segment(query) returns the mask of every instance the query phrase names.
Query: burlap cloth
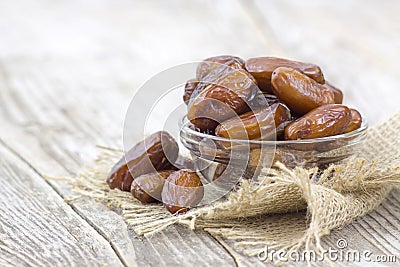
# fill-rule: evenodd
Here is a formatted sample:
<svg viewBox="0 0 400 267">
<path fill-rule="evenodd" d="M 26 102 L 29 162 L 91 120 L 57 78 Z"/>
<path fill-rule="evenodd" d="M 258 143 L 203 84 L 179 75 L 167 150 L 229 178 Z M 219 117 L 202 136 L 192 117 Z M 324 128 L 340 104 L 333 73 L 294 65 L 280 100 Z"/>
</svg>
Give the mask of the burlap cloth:
<svg viewBox="0 0 400 267">
<path fill-rule="evenodd" d="M 332 229 L 341 227 L 375 209 L 395 186 L 400 185 L 400 111 L 386 122 L 370 129 L 364 145 L 355 157 L 339 165 L 333 165 L 321 173 L 317 168 L 309 169 L 298 168 L 289 169 L 279 163 L 270 173 L 270 177 L 257 185 L 244 181 L 239 190 L 232 193 L 225 198 L 208 205 L 194 209 L 183 215 L 175 216 L 167 212 L 161 204 L 143 205 L 128 193 L 109 189 L 105 181 L 106 176 L 113 165 L 122 155 L 121 151 L 104 148 L 93 166 L 88 166 L 80 176 L 72 180 L 76 192 L 80 195 L 107 202 L 110 207 L 120 208 L 127 223 L 137 234 L 149 236 L 173 224 L 184 224 L 192 229 L 200 228 L 213 235 L 232 240 L 237 250 L 250 256 L 258 254 L 267 244 L 269 248 L 294 250 L 303 249 L 313 249 L 317 251 L 321 249 L 320 237 L 329 234 Z"/>
</svg>

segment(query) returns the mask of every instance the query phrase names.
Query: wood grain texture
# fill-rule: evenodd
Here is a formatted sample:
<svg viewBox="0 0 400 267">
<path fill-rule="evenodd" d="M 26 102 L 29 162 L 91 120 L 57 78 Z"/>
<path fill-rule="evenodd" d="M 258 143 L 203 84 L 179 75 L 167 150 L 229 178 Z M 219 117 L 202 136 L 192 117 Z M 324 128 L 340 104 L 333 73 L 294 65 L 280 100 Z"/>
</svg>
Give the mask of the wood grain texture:
<svg viewBox="0 0 400 267">
<path fill-rule="evenodd" d="M 0 175 L 1 179 L 0 196 L 0 258 L 5 263 L 16 266 L 48 266 L 57 265 L 71 266 L 75 265 L 96 266 L 102 266 L 107 263 L 116 266 L 123 266 L 106 239 L 101 236 L 69 207 L 57 193 L 36 173 L 32 169 L 17 158 L 0 143 Z"/>
<path fill-rule="evenodd" d="M 344 89 L 347 103 L 360 107 L 373 124 L 386 119 L 394 109 L 398 108 L 400 78 L 397 66 L 400 48 L 395 34 L 400 31 L 396 9 L 398 2 L 390 0 L 392 9 L 373 1 L 228 1 L 160 1 L 100 0 L 78 1 L 22 0 L 9 3 L 0 3 L 0 29 L 4 31 L 0 44 L 0 137 L 13 152 L 14 156 L 8 152 L 6 166 L 12 165 L 25 166 L 18 171 L 26 174 L 22 184 L 44 184 L 43 178 L 29 170 L 29 165 L 39 173 L 57 176 L 74 175 L 80 171 L 83 164 L 91 162 L 97 153 L 96 144 L 121 147 L 122 131 L 125 112 L 134 93 L 149 77 L 170 66 L 218 54 L 234 54 L 246 57 L 265 55 L 283 56 L 319 63 L 329 79 Z M 260 265 L 257 259 L 239 255 L 228 241 L 214 238 L 201 231 L 193 232 L 181 226 L 174 226 L 150 239 L 139 237 L 130 230 L 119 215 L 102 204 L 85 198 L 69 203 L 75 215 L 63 215 L 66 220 L 79 214 L 87 222 L 81 221 L 100 242 L 102 235 L 109 243 L 108 251 L 112 248 L 123 264 L 130 266 L 208 265 L 233 266 L 247 266 Z M 399 253 L 399 191 L 395 191 L 378 210 L 324 239 L 325 244 L 334 246 L 338 238 L 345 238 L 352 249 L 369 249 L 374 252 Z M 59 195 L 52 192 L 47 195 L 48 200 L 74 197 L 67 183 L 55 180 L 49 184 Z M 14 255 L 21 257 L 15 247 L 3 247 L 7 250 L 0 259 L 0 265 L 22 263 Z M 7 167 L 3 176 L 9 179 L 16 175 Z M 62 227 L 53 223 L 47 231 L 57 231 Z M 10 190 L 22 185 L 9 182 Z M 82 254 L 72 258 L 79 263 L 81 259 Z M 114 255 L 108 263 L 113 266 L 116 259 Z M 63 254 L 59 254 L 60 263 L 70 264 L 62 261 Z M 46 240 L 34 244 L 45 246 Z M 28 264 L 36 265 L 30 257 Z M 12 234 L 6 231 L 5 238 Z M 79 239 L 75 243 L 85 242 Z"/>
</svg>

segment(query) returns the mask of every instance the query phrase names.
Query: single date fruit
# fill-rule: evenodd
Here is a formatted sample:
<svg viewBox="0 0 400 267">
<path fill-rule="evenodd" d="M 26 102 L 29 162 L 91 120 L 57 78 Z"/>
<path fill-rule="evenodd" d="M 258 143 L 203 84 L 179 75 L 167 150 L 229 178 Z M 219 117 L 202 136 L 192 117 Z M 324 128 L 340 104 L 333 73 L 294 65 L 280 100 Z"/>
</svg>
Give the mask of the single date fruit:
<svg viewBox="0 0 400 267">
<path fill-rule="evenodd" d="M 298 71 L 291 68 L 281 67 L 274 70 L 272 77 L 273 91 L 278 98 L 289 107 L 292 112 L 298 115 L 303 115 L 313 109 L 326 104 L 335 104 L 334 95 L 331 90 Z"/>
<path fill-rule="evenodd" d="M 204 191 L 202 183 L 199 176 L 194 171 L 188 170 L 180 170 L 171 174 L 165 182 L 162 192 L 162 200 L 167 210 L 173 214 L 179 213 L 183 213 L 187 212 L 190 208 L 196 206 L 202 199 L 204 195 Z"/>
<path fill-rule="evenodd" d="M 171 135 L 163 130 L 155 133 L 138 143 L 121 158 L 112 169 L 106 181 L 111 189 L 117 188 L 124 191 L 130 191 L 133 179 L 144 174 L 156 171 L 170 169 L 172 165 L 171 165 L 177 158 L 179 150 L 178 145 Z"/>
<path fill-rule="evenodd" d="M 253 100 L 259 91 L 255 80 L 249 73 L 242 69 L 237 69 L 230 67 L 227 65 L 222 65 L 215 70 L 216 77 L 205 88 L 200 88 L 203 81 L 199 83 L 192 95 L 188 107 L 188 118 L 195 126 L 203 131 L 208 130 L 214 130 L 219 123 L 232 117 L 237 114 L 239 115 L 248 111 L 250 102 Z"/>
<path fill-rule="evenodd" d="M 287 67 L 295 69 L 301 72 L 309 77 L 319 83 L 324 83 L 324 77 L 320 67 L 314 64 L 308 63 L 299 62 L 281 58 L 271 57 L 258 57 L 256 58 L 252 58 L 247 60 L 245 66 L 246 69 L 250 74 L 254 76 L 258 83 L 260 90 L 267 92 L 272 93 L 272 87 L 271 80 L 272 74 L 275 69 L 279 67 Z"/>
<path fill-rule="evenodd" d="M 208 58 L 203 60 L 198 66 L 196 72 L 196 76 L 198 80 L 201 80 L 211 72 L 217 68 L 222 64 L 225 64 L 233 61 L 237 62 L 238 66 L 240 66 L 240 68 L 244 68 L 245 61 L 242 59 L 238 57 L 230 55 L 223 55 L 221 56 L 217 56 Z"/>
<path fill-rule="evenodd" d="M 225 78 L 226 74 L 225 74 L 228 70 L 232 72 L 232 71 L 237 70 L 243 70 L 243 63 L 234 58 L 230 59 L 232 60 L 227 61 L 222 64 L 213 63 L 214 68 L 200 79 L 197 79 L 198 83 L 192 92 L 190 92 L 185 88 L 184 98 L 188 99 L 187 105 L 190 105 L 192 98 L 196 98 L 199 94 L 209 87 L 214 84 L 220 84 L 221 82 L 220 80 Z M 254 78 L 253 79 L 255 82 Z"/>
<path fill-rule="evenodd" d="M 161 194 L 164 184 L 165 180 L 175 171 L 173 170 L 165 170 L 167 171 L 154 172 L 142 175 L 134 179 L 131 186 L 131 194 L 137 199 L 143 203 L 150 203 L 157 202 L 161 201 Z"/>
<path fill-rule="evenodd" d="M 255 139 L 260 140 L 273 140 L 279 135 L 283 133 L 285 122 L 290 121 L 291 117 L 289 109 L 284 104 L 277 103 L 267 108 L 263 108 L 255 111 L 251 111 L 223 122 L 216 128 L 216 135 L 222 137 L 233 139 L 251 140 Z"/>
<path fill-rule="evenodd" d="M 290 140 L 319 138 L 323 137 L 332 136 L 343 133 L 350 123 L 352 118 L 351 112 L 349 108 L 343 105 L 331 104 L 333 105 L 327 105 L 321 106 L 309 112 L 303 116 L 288 125 L 285 130 L 285 139 Z"/>
</svg>

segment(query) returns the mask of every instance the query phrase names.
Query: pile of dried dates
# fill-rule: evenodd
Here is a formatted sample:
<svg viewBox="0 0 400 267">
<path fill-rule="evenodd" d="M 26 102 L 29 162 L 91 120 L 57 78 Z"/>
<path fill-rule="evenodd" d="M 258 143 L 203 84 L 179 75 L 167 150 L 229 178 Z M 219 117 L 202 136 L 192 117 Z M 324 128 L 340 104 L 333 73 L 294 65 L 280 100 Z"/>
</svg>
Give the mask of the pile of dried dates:
<svg viewBox="0 0 400 267">
<path fill-rule="evenodd" d="M 240 58 L 232 56 L 218 56 L 204 60 L 197 68 L 196 78 L 187 82 L 183 99 L 188 105 L 188 118 L 198 131 L 222 137 L 234 139 L 263 140 L 290 140 L 319 138 L 341 134 L 353 131 L 361 126 L 362 120 L 360 113 L 356 110 L 342 105 L 343 97 L 342 91 L 326 81 L 320 67 L 314 64 L 298 62 L 280 58 L 268 57 L 253 58 L 246 61 Z"/>
<path fill-rule="evenodd" d="M 196 131 L 225 138 L 247 140 L 292 140 L 321 138 L 350 132 L 360 128 L 362 121 L 360 113 L 356 110 L 342 105 L 343 97 L 342 91 L 326 81 L 320 67 L 314 64 L 298 62 L 280 58 L 268 57 L 253 58 L 246 61 L 238 57 L 225 55 L 206 59 L 197 66 L 196 78 L 186 82 L 183 100 L 188 106 L 187 117 Z M 190 160 L 180 158 L 178 144 L 167 132 L 161 131 L 151 135 L 128 151 L 112 169 L 107 179 L 109 187 L 131 192 L 134 197 L 144 203 L 163 202 L 166 209 L 172 213 L 183 213 L 200 203 L 204 195 L 203 185 Z"/>
<path fill-rule="evenodd" d="M 163 202 L 166 209 L 172 213 L 183 213 L 187 211 L 192 207 L 197 205 L 202 199 L 204 194 L 203 186 L 199 176 L 193 170 L 193 166 L 190 161 L 179 158 L 179 150 L 178 145 L 171 135 L 163 130 L 155 133 L 138 143 L 125 154 L 116 164 L 112 169 L 107 179 L 107 183 L 111 189 L 117 188 L 123 191 L 130 191 L 132 195 L 143 203 Z"/>
</svg>

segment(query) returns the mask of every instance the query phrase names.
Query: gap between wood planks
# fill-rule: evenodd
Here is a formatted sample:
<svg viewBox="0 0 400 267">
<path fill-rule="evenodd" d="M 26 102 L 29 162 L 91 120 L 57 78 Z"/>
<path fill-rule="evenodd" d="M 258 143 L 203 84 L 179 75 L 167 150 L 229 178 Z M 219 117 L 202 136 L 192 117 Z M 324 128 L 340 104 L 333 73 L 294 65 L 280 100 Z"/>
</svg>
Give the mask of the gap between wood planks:
<svg viewBox="0 0 400 267">
<path fill-rule="evenodd" d="M 35 173 L 44 180 L 44 181 L 51 189 L 55 191 L 60 198 L 64 200 L 64 204 L 65 203 L 81 218 L 92 228 L 108 243 L 114 252 L 116 254 L 122 265 L 126 267 L 129 266 L 122 256 L 120 254 L 118 250 L 114 245 L 105 235 L 99 228 L 90 221 L 78 210 L 76 208 L 71 202 L 65 201 L 65 199 L 62 193 L 54 186 L 31 164 L 21 155 L 14 150 L 9 146 L 0 138 L 0 145 L 1 145 L 22 162 L 26 165 Z"/>
</svg>

